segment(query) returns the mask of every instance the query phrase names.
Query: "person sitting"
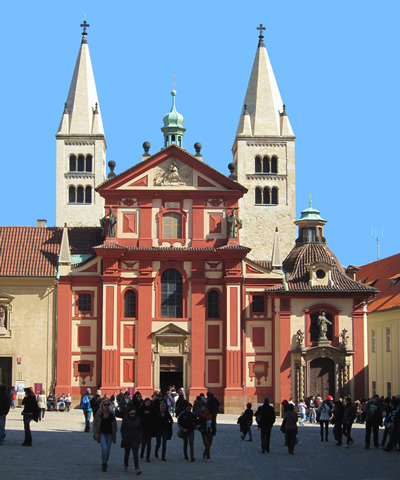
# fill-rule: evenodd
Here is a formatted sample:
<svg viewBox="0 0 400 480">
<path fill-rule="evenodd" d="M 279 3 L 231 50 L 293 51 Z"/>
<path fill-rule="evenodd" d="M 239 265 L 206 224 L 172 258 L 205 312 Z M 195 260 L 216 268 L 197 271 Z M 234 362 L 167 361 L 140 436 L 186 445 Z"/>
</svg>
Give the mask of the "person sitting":
<svg viewBox="0 0 400 480">
<path fill-rule="evenodd" d="M 55 396 L 52 394 L 50 394 L 47 398 L 47 407 L 48 411 L 52 411 L 56 410 L 56 404 L 57 402 Z"/>
<path fill-rule="evenodd" d="M 65 408 L 68 413 L 70 411 L 70 407 L 72 402 L 72 399 L 70 394 L 69 392 L 65 398 Z"/>
<path fill-rule="evenodd" d="M 65 410 L 65 394 L 63 393 L 58 399 L 57 405 L 56 406 L 56 410 L 62 412 Z"/>
</svg>

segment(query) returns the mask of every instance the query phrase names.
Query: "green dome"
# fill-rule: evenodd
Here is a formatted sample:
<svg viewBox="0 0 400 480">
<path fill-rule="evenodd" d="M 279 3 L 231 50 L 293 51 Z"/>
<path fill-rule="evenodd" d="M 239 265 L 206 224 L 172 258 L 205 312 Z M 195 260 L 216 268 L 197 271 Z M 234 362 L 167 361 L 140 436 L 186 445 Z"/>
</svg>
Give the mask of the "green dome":
<svg viewBox="0 0 400 480">
<path fill-rule="evenodd" d="M 320 216 L 320 211 L 319 211 L 315 209 L 310 206 L 310 207 L 306 209 L 301 212 L 301 217 L 298 221 L 310 220 L 317 221 L 326 222 L 326 220 L 322 219 Z"/>
<path fill-rule="evenodd" d="M 172 127 L 176 126 L 178 127 L 182 127 L 183 125 L 184 118 L 181 114 L 177 112 L 175 105 L 175 101 L 176 91 L 172 89 L 171 93 L 173 100 L 171 111 L 164 116 L 163 118 L 163 122 L 165 127 Z"/>
</svg>

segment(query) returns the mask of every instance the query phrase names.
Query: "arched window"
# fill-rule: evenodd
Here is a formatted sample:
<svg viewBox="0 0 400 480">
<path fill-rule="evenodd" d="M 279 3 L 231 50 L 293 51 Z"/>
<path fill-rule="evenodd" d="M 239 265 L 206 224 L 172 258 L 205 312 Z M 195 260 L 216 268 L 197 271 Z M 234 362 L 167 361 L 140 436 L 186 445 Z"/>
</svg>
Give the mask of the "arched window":
<svg viewBox="0 0 400 480">
<path fill-rule="evenodd" d="M 129 289 L 125 292 L 124 297 L 124 317 L 127 318 L 136 318 L 136 294 L 134 290 Z"/>
<path fill-rule="evenodd" d="M 92 188 L 91 186 L 87 186 L 85 189 L 85 203 L 87 204 L 91 204 L 92 202 Z"/>
<path fill-rule="evenodd" d="M 263 156 L 263 173 L 270 173 L 270 168 L 269 157 L 265 156 L 264 158 Z"/>
<path fill-rule="evenodd" d="M 164 214 L 162 218 L 163 226 L 163 238 L 169 238 L 178 239 L 182 238 L 182 215 L 178 213 L 174 212 L 170 212 Z"/>
<path fill-rule="evenodd" d="M 265 204 L 269 205 L 271 202 L 270 195 L 270 191 L 268 187 L 265 187 L 263 191 L 263 204 Z"/>
<path fill-rule="evenodd" d="M 207 301 L 207 317 L 210 318 L 220 318 L 220 297 L 219 292 L 215 290 L 211 290 L 208 294 Z"/>
<path fill-rule="evenodd" d="M 255 190 L 255 204 L 259 205 L 260 204 L 262 203 L 261 193 L 261 189 L 257 187 Z"/>
<path fill-rule="evenodd" d="M 178 138 L 178 146 L 181 147 L 182 145 L 182 138 L 180 135 Z"/>
<path fill-rule="evenodd" d="M 69 159 L 69 171 L 72 172 L 76 171 L 76 157 L 75 155 L 71 155 Z"/>
<path fill-rule="evenodd" d="M 87 155 L 86 158 L 86 172 L 92 172 L 92 159 L 93 159 L 92 155 Z"/>
<path fill-rule="evenodd" d="M 84 188 L 81 186 L 80 185 L 77 189 L 77 197 L 76 202 L 79 203 L 83 203 L 84 201 Z"/>
<path fill-rule="evenodd" d="M 271 202 L 273 205 L 277 205 L 278 203 L 278 188 L 274 187 L 272 189 L 272 197 Z"/>
<path fill-rule="evenodd" d="M 171 140 L 171 142 L 175 142 L 176 140 L 175 139 L 175 135 L 172 135 Z"/>
<path fill-rule="evenodd" d="M 78 158 L 78 171 L 79 171 L 83 172 L 85 169 L 85 160 L 83 155 L 79 155 Z"/>
<path fill-rule="evenodd" d="M 161 276 L 161 317 L 172 318 L 183 318 L 183 302 L 182 293 L 183 283 L 181 274 L 176 269 L 166 269 Z"/>
<path fill-rule="evenodd" d="M 74 186 L 70 186 L 69 189 L 69 200 L 68 198 L 69 203 L 75 203 L 76 201 L 76 190 Z"/>
<path fill-rule="evenodd" d="M 275 174 L 279 173 L 277 171 L 277 165 L 278 161 L 277 157 L 273 156 L 271 160 L 271 173 Z"/>
<path fill-rule="evenodd" d="M 260 173 L 261 171 L 261 161 L 260 157 L 255 157 L 255 173 Z"/>
</svg>

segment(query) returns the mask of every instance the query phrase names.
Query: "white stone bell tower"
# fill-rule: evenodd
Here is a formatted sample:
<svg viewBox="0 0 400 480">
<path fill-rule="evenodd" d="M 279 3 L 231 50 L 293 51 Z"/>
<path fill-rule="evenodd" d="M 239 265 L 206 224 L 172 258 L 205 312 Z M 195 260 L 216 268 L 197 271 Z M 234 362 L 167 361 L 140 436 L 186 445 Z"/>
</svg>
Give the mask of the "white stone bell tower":
<svg viewBox="0 0 400 480">
<path fill-rule="evenodd" d="M 240 233 L 240 243 L 253 249 L 248 256 L 254 260 L 272 260 L 274 264 L 280 263 L 277 257 L 277 244 L 282 261 L 294 246 L 296 237 L 296 228 L 294 222 L 296 218 L 295 205 L 295 137 L 285 110 L 264 42 L 263 32 L 264 28 L 261 24 L 257 29 L 260 31 L 259 42 L 232 151 L 233 159 L 232 172 L 237 181 L 248 189 L 248 193 L 239 202 L 239 216 L 243 221 L 243 227 Z"/>
<path fill-rule="evenodd" d="M 66 223 L 70 226 L 99 226 L 99 219 L 104 216 L 104 200 L 95 192 L 94 188 L 106 179 L 106 143 L 94 77 L 87 40 L 87 25 L 86 20 L 81 24 L 83 28 L 82 41 L 63 114 L 56 136 L 57 150 L 56 186 L 57 190 L 56 207 L 56 226 L 62 226 Z"/>
</svg>

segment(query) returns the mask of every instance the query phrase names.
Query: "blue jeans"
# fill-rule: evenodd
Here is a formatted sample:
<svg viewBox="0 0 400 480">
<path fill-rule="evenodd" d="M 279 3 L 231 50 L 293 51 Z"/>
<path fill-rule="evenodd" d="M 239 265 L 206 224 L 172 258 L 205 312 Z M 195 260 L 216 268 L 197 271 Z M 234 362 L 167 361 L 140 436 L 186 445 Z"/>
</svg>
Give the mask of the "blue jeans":
<svg viewBox="0 0 400 480">
<path fill-rule="evenodd" d="M 112 439 L 112 434 L 106 434 L 100 433 L 100 439 L 101 451 L 102 463 L 103 465 L 108 463 L 108 461 L 111 449 Z"/>
<path fill-rule="evenodd" d="M 134 459 L 134 463 L 135 469 L 139 468 L 139 447 L 130 449 L 129 447 L 125 447 L 124 465 L 127 467 L 128 465 L 129 458 L 130 452 L 132 449 Z"/>
<path fill-rule="evenodd" d="M 90 432 L 90 425 L 91 411 L 87 409 L 83 410 L 83 411 L 85 419 L 85 432 Z"/>
<path fill-rule="evenodd" d="M 300 424 L 303 425 L 306 421 L 306 413 L 302 413 L 301 415 Z"/>
<path fill-rule="evenodd" d="M 24 444 L 27 445 L 31 445 L 32 443 L 32 438 L 30 428 L 30 423 L 33 417 L 33 414 L 31 413 L 23 413 L 23 419 L 24 423 L 25 435 Z"/>
<path fill-rule="evenodd" d="M 6 416 L 4 415 L 0 415 L 0 445 L 2 445 L 5 437 L 5 432 Z"/>
<path fill-rule="evenodd" d="M 157 455 L 162 442 L 162 458 L 165 459 L 166 451 L 166 446 L 168 434 L 168 430 L 161 430 L 156 432 L 156 446 L 155 451 Z"/>
</svg>

